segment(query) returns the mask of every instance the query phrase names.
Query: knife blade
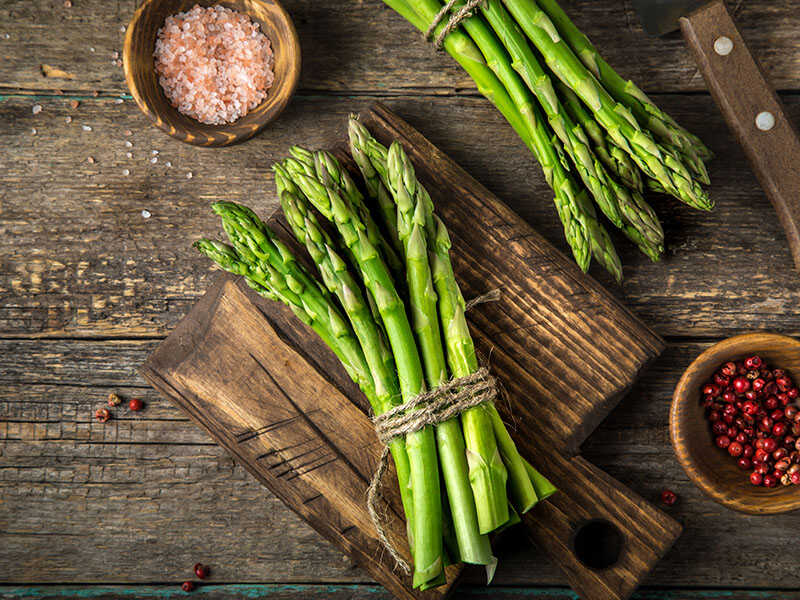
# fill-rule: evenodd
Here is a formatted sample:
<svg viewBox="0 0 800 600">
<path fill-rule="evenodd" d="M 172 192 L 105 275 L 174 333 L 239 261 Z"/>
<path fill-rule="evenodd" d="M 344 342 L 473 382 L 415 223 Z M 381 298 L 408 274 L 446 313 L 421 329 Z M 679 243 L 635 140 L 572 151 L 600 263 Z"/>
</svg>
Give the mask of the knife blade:
<svg viewBox="0 0 800 600">
<path fill-rule="evenodd" d="M 687 14 L 705 3 L 709 0 L 632 0 L 634 8 L 638 14 L 644 30 L 652 36 L 661 36 L 679 28 L 679 18 Z"/>
</svg>

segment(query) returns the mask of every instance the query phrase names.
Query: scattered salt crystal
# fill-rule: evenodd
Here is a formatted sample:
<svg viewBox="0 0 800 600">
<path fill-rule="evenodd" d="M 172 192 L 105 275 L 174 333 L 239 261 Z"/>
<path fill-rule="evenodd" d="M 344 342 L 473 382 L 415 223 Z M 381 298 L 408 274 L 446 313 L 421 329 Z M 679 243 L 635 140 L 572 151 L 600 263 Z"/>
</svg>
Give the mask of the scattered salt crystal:
<svg viewBox="0 0 800 600">
<path fill-rule="evenodd" d="M 119 31 L 124 33 L 126 30 L 126 26 L 122 25 L 119 30 Z"/>
<path fill-rule="evenodd" d="M 90 52 L 94 53 L 95 52 L 95 48 L 93 47 L 91 47 L 89 48 Z"/>
<path fill-rule="evenodd" d="M 128 176 L 130 173 L 129 169 L 123 169 L 122 173 L 124 176 Z"/>
<path fill-rule="evenodd" d="M 91 156 L 90 156 L 86 159 L 89 164 L 93 164 L 95 163 L 95 159 Z"/>
<path fill-rule="evenodd" d="M 172 165 L 171 161 L 166 161 L 165 164 L 165 166 L 169 168 L 170 167 L 172 167 Z"/>
<path fill-rule="evenodd" d="M 92 92 L 92 96 L 94 97 L 98 97 L 99 95 L 99 91 L 95 90 Z"/>
<path fill-rule="evenodd" d="M 4 35 L 4 39 L 10 39 L 10 35 L 9 33 L 5 33 Z"/>
<path fill-rule="evenodd" d="M 124 102 L 125 101 L 121 98 L 116 98 L 114 102 L 117 104 L 123 104 Z"/>
<path fill-rule="evenodd" d="M 117 59 L 119 60 L 114 61 L 114 64 L 118 67 L 122 67 L 123 63 L 121 59 Z"/>
<path fill-rule="evenodd" d="M 32 135 L 36 135 L 37 133 L 37 129 L 32 127 L 31 132 Z"/>
<path fill-rule="evenodd" d="M 112 54 L 112 58 L 114 59 L 118 59 L 119 57 L 119 53 L 118 51 L 114 51 Z"/>
<path fill-rule="evenodd" d="M 39 114 L 42 110 L 42 106 L 39 104 L 34 104 L 32 108 L 32 112 L 34 115 Z"/>
<path fill-rule="evenodd" d="M 145 209 L 141 211 L 141 214 L 143 218 L 147 219 L 151 217 L 151 212 Z"/>
<path fill-rule="evenodd" d="M 133 158 L 133 154 L 131 152 L 127 152 L 126 154 L 126 158 L 131 159 Z"/>
<path fill-rule="evenodd" d="M 159 154 L 159 151 L 157 150 L 152 150 L 151 153 L 151 155 L 155 156 Z"/>
<path fill-rule="evenodd" d="M 193 177 L 193 173 L 192 172 L 188 172 L 186 175 L 187 180 L 188 179 L 191 179 Z"/>
<path fill-rule="evenodd" d="M 64 4 L 63 2 L 65 8 L 71 8 L 72 6 L 72 1 L 70 0 L 64 0 Z"/>
<path fill-rule="evenodd" d="M 82 125 L 82 129 L 85 131 L 89 132 L 92 131 L 92 127 L 87 125 Z"/>
<path fill-rule="evenodd" d="M 130 130 L 125 130 L 124 135 L 126 136 L 130 136 L 132 135 L 132 131 Z"/>
<path fill-rule="evenodd" d="M 72 99 L 74 100 L 70 100 L 69 104 L 72 109 L 76 109 L 79 107 L 80 103 L 78 100 Z"/>
<path fill-rule="evenodd" d="M 155 157 L 155 156 L 151 158 L 150 161 L 152 164 L 156 164 L 158 160 L 158 157 Z"/>
<path fill-rule="evenodd" d="M 158 34 L 154 55 L 159 82 L 168 99 L 180 112 L 207 124 L 220 124 L 233 122 L 261 103 L 275 79 L 272 71 L 273 55 L 270 42 L 248 16 L 221 6 L 206 8 L 195 6 L 192 10 L 167 17 Z"/>
<path fill-rule="evenodd" d="M 130 141 L 126 140 L 124 143 L 124 146 L 127 148 L 132 148 L 133 146 L 133 145 Z"/>
<path fill-rule="evenodd" d="M 65 118 L 65 122 L 68 124 L 72 122 L 72 117 L 70 116 L 66 116 Z"/>
</svg>

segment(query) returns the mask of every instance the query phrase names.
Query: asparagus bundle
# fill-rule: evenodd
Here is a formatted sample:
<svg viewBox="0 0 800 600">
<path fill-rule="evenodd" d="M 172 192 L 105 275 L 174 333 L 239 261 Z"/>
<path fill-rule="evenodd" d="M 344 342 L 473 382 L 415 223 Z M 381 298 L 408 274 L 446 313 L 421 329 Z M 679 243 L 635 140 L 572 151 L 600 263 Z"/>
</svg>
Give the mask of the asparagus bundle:
<svg viewBox="0 0 800 600">
<path fill-rule="evenodd" d="M 586 271 L 593 256 L 619 281 L 622 277 L 621 264 L 603 223 L 598 219 L 593 206 L 653 261 L 660 260 L 664 247 L 664 233 L 657 216 L 642 195 L 645 179 L 648 189 L 666 193 L 697 209 L 709 210 L 714 206 L 702 185 L 710 183 L 704 163 L 712 154 L 701 141 L 656 106 L 636 85 L 618 75 L 554 0 L 484 0 L 473 13 L 465 18 L 442 41 L 443 47 L 474 79 L 478 88 L 501 112 L 537 158 L 554 193 L 557 211 L 564 227 L 565 236 L 578 265 Z M 451 19 L 466 3 L 462 0 L 449 4 L 451 13 L 441 16 L 444 0 L 383 0 L 417 28 L 439 38 Z M 386 202 L 379 187 L 375 193 L 379 203 Z M 375 177 L 364 173 L 368 181 Z"/>
<path fill-rule="evenodd" d="M 292 253 L 249 208 L 221 201 L 212 207 L 221 218 L 231 244 L 202 239 L 194 246 L 225 270 L 242 276 L 259 294 L 287 305 L 330 346 L 369 401 L 375 415 L 407 410 L 404 404 L 427 392 L 468 376 L 482 376 L 465 316 L 465 304 L 450 262 L 450 240 L 445 226 L 435 214 L 433 200 L 417 179 L 412 165 L 399 143 L 387 148 L 378 143 L 361 124 L 351 117 L 352 153 L 364 176 L 369 199 L 365 199 L 350 176 L 330 154 L 294 147 L 289 158 L 273 166 L 282 208 L 294 237 L 305 247 L 318 272 L 319 278 L 305 270 Z M 521 515 L 556 489 L 520 456 L 493 403 L 482 402 L 454 415 L 391 438 L 388 446 L 395 464 L 414 565 L 413 585 L 423 590 L 444 583 L 444 566 L 453 560 L 485 565 L 490 578 L 496 564 L 487 535 L 517 521 Z M 336 234 L 329 233 L 317 215 L 330 222 Z"/>
</svg>

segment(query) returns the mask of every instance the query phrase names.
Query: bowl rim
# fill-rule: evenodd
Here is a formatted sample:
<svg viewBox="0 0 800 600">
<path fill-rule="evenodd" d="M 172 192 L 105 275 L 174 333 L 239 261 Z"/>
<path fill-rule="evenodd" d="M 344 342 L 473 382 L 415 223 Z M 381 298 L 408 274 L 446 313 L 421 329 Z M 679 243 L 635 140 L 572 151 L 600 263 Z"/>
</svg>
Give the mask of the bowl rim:
<svg viewBox="0 0 800 600">
<path fill-rule="evenodd" d="M 232 131 L 233 127 L 239 120 L 224 125 L 206 126 L 214 129 L 206 136 L 191 135 L 179 128 L 174 128 L 165 123 L 143 98 L 134 82 L 134 76 L 129 58 L 133 47 L 132 36 L 135 28 L 145 11 L 157 3 L 169 0 L 145 0 L 135 11 L 126 28 L 123 44 L 123 69 L 127 87 L 138 107 L 154 125 L 172 137 L 188 144 L 205 147 L 227 146 L 246 141 L 254 136 L 281 114 L 293 96 L 299 84 L 302 61 L 302 51 L 294 22 L 280 0 L 248 0 L 253 3 L 264 5 L 270 4 L 274 6 L 281 19 L 285 23 L 288 35 L 296 51 L 292 53 L 292 66 L 288 74 L 288 82 L 284 81 L 287 90 L 282 99 L 276 104 L 272 114 L 254 127 Z M 229 0 L 215 0 L 209 4 L 229 4 Z M 254 16 L 248 12 L 244 12 L 253 20 Z"/>
<path fill-rule="evenodd" d="M 792 486 L 776 490 L 780 492 L 785 490 L 787 498 L 794 491 L 796 495 L 796 500 L 783 503 L 768 503 L 755 499 L 744 498 L 739 495 L 720 494 L 718 486 L 701 474 L 687 444 L 678 444 L 680 431 L 678 414 L 685 402 L 690 401 L 687 389 L 696 364 L 705 362 L 710 356 L 717 355 L 720 351 L 742 353 L 741 347 L 757 342 L 761 344 L 771 341 L 800 348 L 800 340 L 790 336 L 769 332 L 752 332 L 729 337 L 714 344 L 699 354 L 685 369 L 674 390 L 670 408 L 669 423 L 670 438 L 673 450 L 683 470 L 696 486 L 714 501 L 736 511 L 754 515 L 778 514 L 800 509 L 800 490 L 795 490 Z M 770 499 L 781 497 L 775 494 Z"/>
</svg>

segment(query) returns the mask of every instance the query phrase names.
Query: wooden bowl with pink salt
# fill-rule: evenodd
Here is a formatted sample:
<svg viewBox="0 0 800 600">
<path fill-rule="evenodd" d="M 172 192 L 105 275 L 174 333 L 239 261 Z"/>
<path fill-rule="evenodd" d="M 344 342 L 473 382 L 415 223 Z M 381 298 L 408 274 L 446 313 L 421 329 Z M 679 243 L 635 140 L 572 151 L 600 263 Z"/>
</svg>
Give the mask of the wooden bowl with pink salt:
<svg viewBox="0 0 800 600">
<path fill-rule="evenodd" d="M 132 95 L 140 108 L 156 125 L 172 136 L 188 143 L 204 146 L 224 146 L 249 139 L 280 114 L 294 93 L 299 77 L 301 61 L 299 41 L 292 20 L 276 0 L 147 0 L 136 12 L 126 32 L 123 57 L 125 77 Z"/>
</svg>

